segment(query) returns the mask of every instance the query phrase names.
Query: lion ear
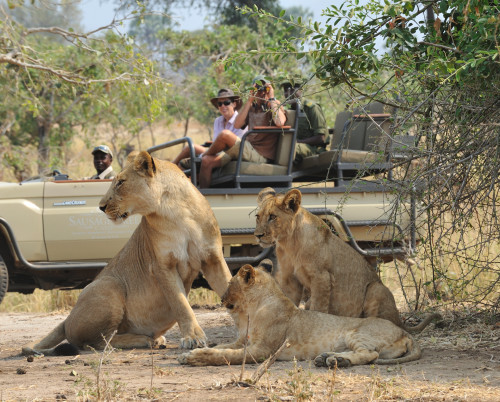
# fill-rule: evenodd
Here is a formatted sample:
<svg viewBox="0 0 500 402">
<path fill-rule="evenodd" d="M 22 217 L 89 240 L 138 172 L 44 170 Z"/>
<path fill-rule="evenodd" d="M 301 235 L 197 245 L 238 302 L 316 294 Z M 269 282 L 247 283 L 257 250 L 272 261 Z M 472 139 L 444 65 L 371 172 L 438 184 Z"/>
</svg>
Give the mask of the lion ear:
<svg viewBox="0 0 500 402">
<path fill-rule="evenodd" d="M 132 163 L 137 156 L 139 155 L 139 151 L 133 150 L 135 151 L 130 152 L 127 157 L 127 164 Z"/>
<path fill-rule="evenodd" d="M 287 192 L 283 200 L 283 205 L 288 209 L 294 213 L 296 213 L 298 210 L 301 204 L 301 192 L 297 189 L 291 189 L 291 190 Z"/>
<path fill-rule="evenodd" d="M 255 271 L 254 269 L 251 265 L 247 264 L 243 266 L 242 266 L 238 272 L 238 274 L 244 281 L 246 283 L 252 285 L 255 281 Z"/>
<path fill-rule="evenodd" d="M 141 151 L 134 159 L 134 168 L 138 173 L 142 173 L 151 177 L 156 173 L 156 167 L 153 159 L 149 153 L 145 151 Z"/>
<path fill-rule="evenodd" d="M 273 269 L 273 262 L 269 259 L 265 259 L 260 262 L 259 267 L 264 269 L 266 272 L 271 273 Z"/>
<path fill-rule="evenodd" d="M 276 194 L 275 190 L 273 188 L 269 187 L 262 189 L 259 193 L 257 199 L 258 204 L 260 204 L 265 200 L 269 198 L 274 197 Z"/>
</svg>

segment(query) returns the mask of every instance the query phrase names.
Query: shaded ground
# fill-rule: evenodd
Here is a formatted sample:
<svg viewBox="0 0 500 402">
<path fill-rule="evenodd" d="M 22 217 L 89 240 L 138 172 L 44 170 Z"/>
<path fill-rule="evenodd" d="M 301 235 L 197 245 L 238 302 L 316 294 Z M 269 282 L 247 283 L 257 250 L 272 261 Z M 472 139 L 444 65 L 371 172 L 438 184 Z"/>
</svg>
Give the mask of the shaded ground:
<svg viewBox="0 0 500 402">
<path fill-rule="evenodd" d="M 196 400 L 293 400 L 301 399 L 328 400 L 365 400 L 500 400 L 500 325 L 469 324 L 465 326 L 445 324 L 436 329 L 433 324 L 417 337 L 424 350 L 421 360 L 399 366 L 359 366 L 334 372 L 316 368 L 309 362 L 276 362 L 255 386 L 247 387 L 237 382 L 250 378 L 256 369 L 257 365 L 247 365 L 243 373 L 241 366 L 234 366 L 193 368 L 179 365 L 175 358 L 184 351 L 178 348 L 180 335 L 176 327 L 167 333 L 168 345 L 164 350 L 113 351 L 110 355 L 88 352 L 74 358 L 62 357 L 40 357 L 31 362 L 19 354 L 22 345 L 43 336 L 67 315 L 56 314 L 0 313 L 0 401 L 17 400 L 94 399 L 161 400 L 189 401 Z M 228 343 L 235 337 L 232 322 L 223 308 L 194 310 L 211 343 Z"/>
</svg>

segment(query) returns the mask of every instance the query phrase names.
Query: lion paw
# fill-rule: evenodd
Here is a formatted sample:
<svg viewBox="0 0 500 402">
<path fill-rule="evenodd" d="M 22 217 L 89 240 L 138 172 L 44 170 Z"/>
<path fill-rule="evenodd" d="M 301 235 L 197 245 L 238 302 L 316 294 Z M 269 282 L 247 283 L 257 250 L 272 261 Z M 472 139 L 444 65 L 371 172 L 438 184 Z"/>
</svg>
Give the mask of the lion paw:
<svg viewBox="0 0 500 402">
<path fill-rule="evenodd" d="M 158 348 L 162 346 L 166 346 L 167 342 L 166 338 L 164 336 L 160 336 L 155 339 L 154 338 L 153 347 Z"/>
<path fill-rule="evenodd" d="M 322 354 L 317 356 L 314 360 L 314 363 L 316 367 L 325 367 L 327 366 L 326 361 L 329 355 L 328 353 L 322 353 Z"/>
<path fill-rule="evenodd" d="M 187 336 L 181 339 L 180 346 L 181 348 L 185 349 L 189 349 L 202 348 L 207 346 L 207 339 L 204 333 L 203 332 L 203 336 L 199 336 L 195 337 Z"/>
<path fill-rule="evenodd" d="M 314 363 L 316 367 L 340 368 L 352 366 L 350 360 L 337 355 L 338 356 L 325 352 L 318 356 L 314 359 Z"/>
<path fill-rule="evenodd" d="M 180 364 L 186 365 L 199 366 L 207 365 L 210 360 L 210 358 L 213 354 L 212 349 L 206 348 L 199 348 L 186 353 L 182 354 L 177 358 Z"/>
<path fill-rule="evenodd" d="M 335 367 L 339 368 L 343 368 L 351 366 L 351 364 L 350 360 L 339 356 L 331 356 L 326 359 L 326 363 L 327 367 L 331 368 L 335 368 Z"/>
<path fill-rule="evenodd" d="M 183 365 L 187 365 L 188 363 L 188 361 L 189 353 L 184 353 L 180 355 L 179 355 L 177 359 L 179 363 Z"/>
</svg>

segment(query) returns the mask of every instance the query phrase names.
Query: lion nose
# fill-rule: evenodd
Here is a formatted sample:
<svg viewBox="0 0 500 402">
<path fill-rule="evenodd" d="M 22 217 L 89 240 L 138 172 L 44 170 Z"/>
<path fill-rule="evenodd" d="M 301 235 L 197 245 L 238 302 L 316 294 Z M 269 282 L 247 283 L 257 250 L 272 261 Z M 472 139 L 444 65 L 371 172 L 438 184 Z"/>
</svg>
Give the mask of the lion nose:
<svg viewBox="0 0 500 402">
<path fill-rule="evenodd" d="M 99 209 L 103 212 L 105 212 L 106 208 L 107 205 L 102 205 L 104 206 L 99 206 Z"/>
</svg>

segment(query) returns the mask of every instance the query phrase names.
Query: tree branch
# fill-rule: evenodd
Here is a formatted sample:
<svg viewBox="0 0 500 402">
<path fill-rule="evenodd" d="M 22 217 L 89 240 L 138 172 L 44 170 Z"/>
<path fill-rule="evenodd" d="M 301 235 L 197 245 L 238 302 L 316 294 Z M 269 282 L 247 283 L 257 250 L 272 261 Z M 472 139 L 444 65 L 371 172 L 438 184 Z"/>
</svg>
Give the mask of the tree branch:
<svg viewBox="0 0 500 402">
<path fill-rule="evenodd" d="M 418 44 L 430 46 L 439 48 L 444 50 L 451 51 L 458 54 L 463 54 L 463 52 L 458 49 L 434 43 L 423 41 L 419 41 Z"/>
</svg>

